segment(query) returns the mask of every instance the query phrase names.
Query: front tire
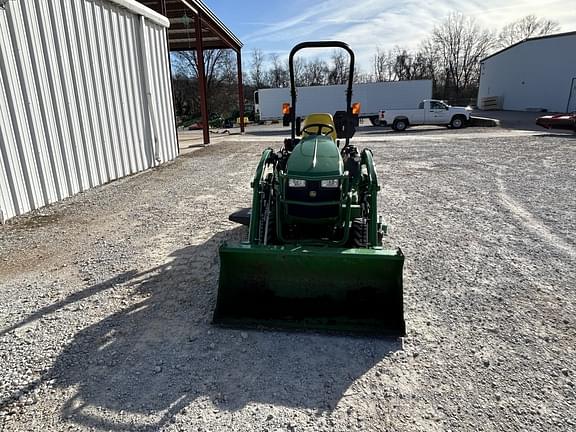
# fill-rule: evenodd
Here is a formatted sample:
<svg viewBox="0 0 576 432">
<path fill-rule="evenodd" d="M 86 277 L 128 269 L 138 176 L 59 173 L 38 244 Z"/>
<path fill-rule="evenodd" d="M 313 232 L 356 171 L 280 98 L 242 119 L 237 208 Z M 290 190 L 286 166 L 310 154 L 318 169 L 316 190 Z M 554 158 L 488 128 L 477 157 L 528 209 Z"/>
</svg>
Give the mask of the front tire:
<svg viewBox="0 0 576 432">
<path fill-rule="evenodd" d="M 259 240 L 260 244 L 272 245 L 276 243 L 276 226 L 275 207 L 275 203 L 273 199 L 270 205 L 270 211 L 268 215 L 268 226 L 266 231 L 266 214 L 265 209 L 262 209 L 260 219 L 259 236 Z"/>
<path fill-rule="evenodd" d="M 366 219 L 362 218 L 353 218 L 349 233 L 349 238 L 348 243 L 350 248 L 364 248 L 368 247 L 368 223 Z"/>
<path fill-rule="evenodd" d="M 464 127 L 465 123 L 465 118 L 462 116 L 457 116 L 453 117 L 450 123 L 450 127 L 453 129 L 459 129 Z"/>
</svg>

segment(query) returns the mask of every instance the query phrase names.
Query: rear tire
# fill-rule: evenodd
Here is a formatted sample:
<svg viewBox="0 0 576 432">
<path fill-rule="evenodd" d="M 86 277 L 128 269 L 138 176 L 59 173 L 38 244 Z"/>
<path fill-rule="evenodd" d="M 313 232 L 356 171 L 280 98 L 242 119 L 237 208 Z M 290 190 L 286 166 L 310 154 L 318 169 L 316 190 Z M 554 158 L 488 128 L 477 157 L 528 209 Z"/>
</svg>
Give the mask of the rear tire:
<svg viewBox="0 0 576 432">
<path fill-rule="evenodd" d="M 408 124 L 406 120 L 400 119 L 399 120 L 395 120 L 392 126 L 392 128 L 396 131 L 400 132 L 405 131 L 408 126 Z"/>
<path fill-rule="evenodd" d="M 368 221 L 363 218 L 355 218 L 352 222 L 349 233 L 349 242 L 348 240 L 349 247 L 356 248 L 364 248 L 368 247 Z"/>
</svg>

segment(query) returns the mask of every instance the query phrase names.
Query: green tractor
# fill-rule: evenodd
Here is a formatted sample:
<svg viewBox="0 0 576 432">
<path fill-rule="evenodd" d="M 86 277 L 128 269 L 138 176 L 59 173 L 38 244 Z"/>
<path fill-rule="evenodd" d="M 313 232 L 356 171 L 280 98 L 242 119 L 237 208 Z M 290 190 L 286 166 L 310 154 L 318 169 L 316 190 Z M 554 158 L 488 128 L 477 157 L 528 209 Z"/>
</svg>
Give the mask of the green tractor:
<svg viewBox="0 0 576 432">
<path fill-rule="evenodd" d="M 354 65 L 354 53 L 344 42 L 302 42 L 293 48 L 289 56 L 292 103 L 286 107 L 285 123 L 291 124 L 291 138 L 285 139 L 283 147 L 279 151 L 269 148 L 262 153 L 252 184 L 253 195 L 249 218 L 248 241 L 238 244 L 225 244 L 220 249 L 220 279 L 214 323 L 227 326 L 305 329 L 392 336 L 404 336 L 402 273 L 404 257 L 400 249 L 384 249 L 381 243 L 386 230 L 378 214 L 377 195 L 380 188 L 371 151 L 367 149 L 360 150 L 350 142 L 358 121 L 351 102 Z M 347 50 L 350 60 L 345 111 L 338 111 L 333 116 L 327 113 L 311 114 L 302 120 L 296 116 L 296 92 L 293 63 L 294 55 L 303 48 L 335 48 Z M 230 219 L 242 222 L 241 214 L 236 213 Z"/>
</svg>

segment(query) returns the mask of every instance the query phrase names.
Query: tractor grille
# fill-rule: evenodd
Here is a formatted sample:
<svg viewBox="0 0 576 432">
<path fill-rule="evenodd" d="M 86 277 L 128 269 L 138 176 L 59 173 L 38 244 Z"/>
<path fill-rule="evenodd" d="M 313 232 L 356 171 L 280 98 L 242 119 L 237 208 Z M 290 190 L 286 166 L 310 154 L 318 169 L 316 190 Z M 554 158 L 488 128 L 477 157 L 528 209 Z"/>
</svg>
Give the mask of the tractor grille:
<svg viewBox="0 0 576 432">
<path fill-rule="evenodd" d="M 320 181 L 307 181 L 307 184 L 305 188 L 292 188 L 288 187 L 286 191 L 286 199 L 292 201 L 313 202 L 336 201 L 340 201 L 341 192 L 340 188 L 320 188 Z M 316 191 L 316 197 L 310 197 L 310 191 Z"/>
<path fill-rule="evenodd" d="M 294 203 L 288 204 L 287 209 L 288 214 L 293 217 L 312 219 L 338 218 L 339 214 L 341 197 L 341 188 L 322 188 L 320 180 L 307 180 L 306 187 L 302 188 L 294 188 L 288 187 L 286 190 L 286 199 L 289 201 L 295 201 L 305 203 L 316 203 L 320 204 L 327 203 L 324 205 L 308 206 Z M 339 204 L 326 204 L 329 202 L 336 202 Z"/>
<path fill-rule="evenodd" d="M 337 218 L 339 215 L 339 205 L 310 206 L 299 205 L 295 204 L 288 204 L 288 214 L 293 217 L 305 218 L 312 219 L 333 218 Z"/>
</svg>

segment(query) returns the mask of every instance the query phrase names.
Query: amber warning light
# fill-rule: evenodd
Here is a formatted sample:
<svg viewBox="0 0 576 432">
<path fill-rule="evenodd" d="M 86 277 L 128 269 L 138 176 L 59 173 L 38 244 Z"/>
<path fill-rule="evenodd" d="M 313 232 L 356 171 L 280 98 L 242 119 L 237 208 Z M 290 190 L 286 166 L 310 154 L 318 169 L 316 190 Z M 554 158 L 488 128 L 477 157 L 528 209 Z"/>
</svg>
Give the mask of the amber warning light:
<svg viewBox="0 0 576 432">
<path fill-rule="evenodd" d="M 361 108 L 361 104 L 357 102 L 352 104 L 352 114 L 355 115 L 359 115 L 360 113 Z"/>
<path fill-rule="evenodd" d="M 282 111 L 283 115 L 287 115 L 290 114 L 290 104 L 288 103 L 283 103 L 282 107 Z"/>
</svg>

